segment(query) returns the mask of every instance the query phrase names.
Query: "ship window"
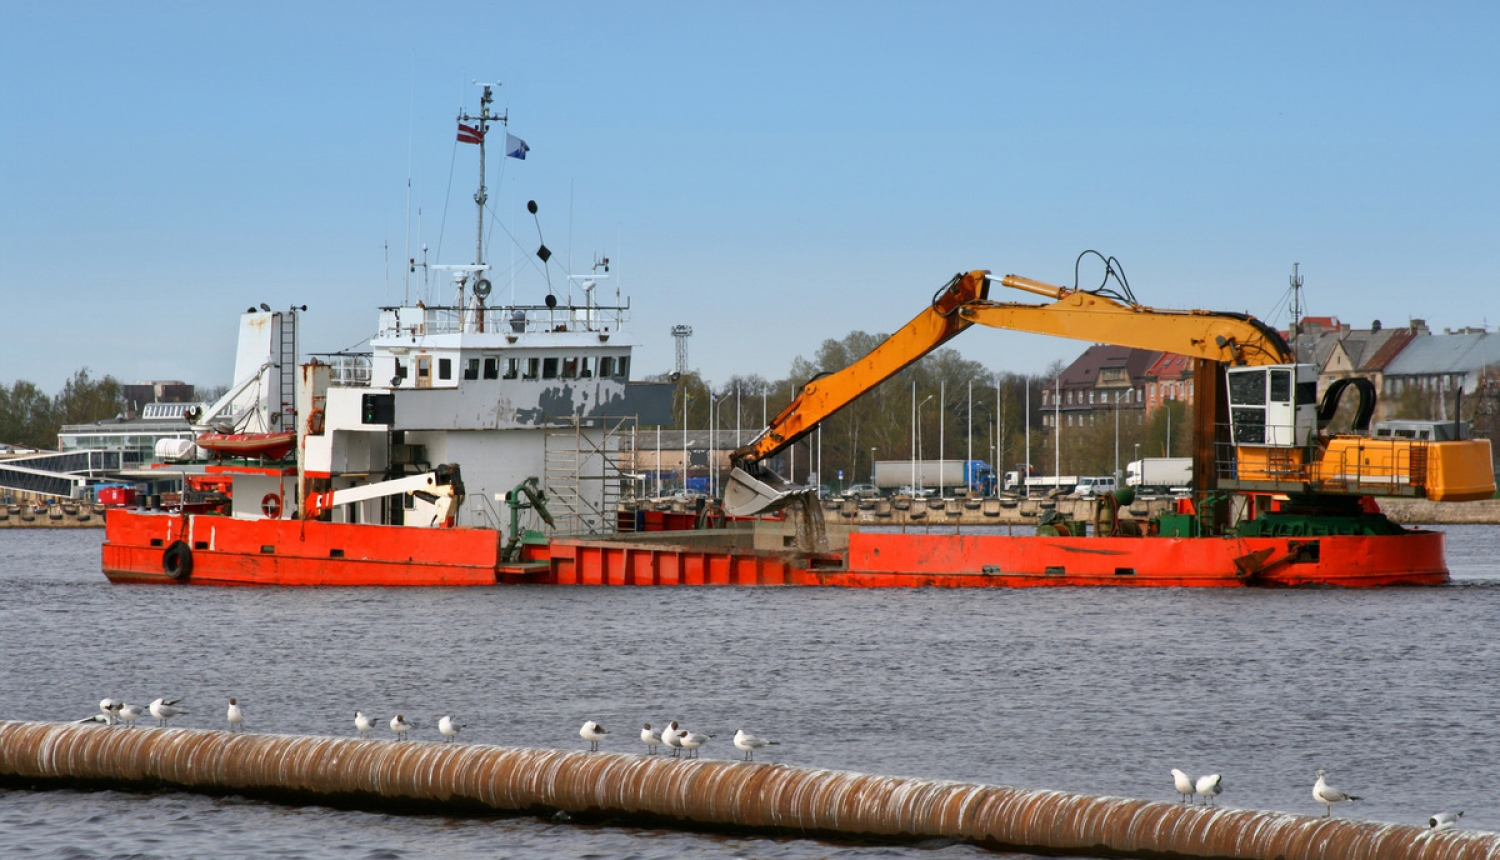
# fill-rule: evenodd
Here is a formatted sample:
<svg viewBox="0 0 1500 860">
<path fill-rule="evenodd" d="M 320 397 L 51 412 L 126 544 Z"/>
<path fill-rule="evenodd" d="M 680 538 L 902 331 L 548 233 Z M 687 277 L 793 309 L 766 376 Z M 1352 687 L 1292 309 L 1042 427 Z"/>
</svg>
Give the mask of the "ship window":
<svg viewBox="0 0 1500 860">
<path fill-rule="evenodd" d="M 579 376 L 582 378 L 590 378 L 593 376 L 592 369 L 592 360 L 587 356 L 580 358 L 580 369 Z"/>
<path fill-rule="evenodd" d="M 499 357 L 489 356 L 484 358 L 484 365 L 483 378 L 492 380 L 497 378 L 499 374 Z"/>
<path fill-rule="evenodd" d="M 559 359 L 554 357 L 542 359 L 542 379 L 554 379 L 558 377 L 559 363 Z"/>
<path fill-rule="evenodd" d="M 618 358 L 616 365 L 616 371 L 615 375 L 622 378 L 628 377 L 629 369 L 629 356 L 622 356 Z"/>
<path fill-rule="evenodd" d="M 1238 444 L 1266 444 L 1266 419 L 1265 410 L 1261 408 L 1233 408 L 1231 412 L 1234 442 Z"/>
<path fill-rule="evenodd" d="M 506 358 L 506 364 L 505 379 L 515 379 L 519 376 L 520 370 L 520 359 L 516 358 Z"/>
<path fill-rule="evenodd" d="M 1265 371 L 1245 371 L 1229 375 L 1230 403 L 1234 405 L 1249 406 L 1258 406 L 1266 403 Z"/>
<path fill-rule="evenodd" d="M 1317 384 L 1315 380 L 1309 382 L 1299 382 L 1296 386 L 1296 405 L 1302 405 L 1317 404 Z"/>
<path fill-rule="evenodd" d="M 438 362 L 439 368 L 439 379 L 448 380 L 452 378 L 452 360 L 449 358 L 440 358 Z"/>
<path fill-rule="evenodd" d="M 610 356 L 600 357 L 599 366 L 599 375 L 602 377 L 614 376 L 614 357 Z"/>
<path fill-rule="evenodd" d="M 1291 373 L 1286 370 L 1272 370 L 1270 374 L 1270 401 L 1276 403 L 1288 403 L 1292 400 Z"/>
<path fill-rule="evenodd" d="M 541 359 L 537 358 L 529 358 L 527 361 L 527 369 L 524 378 L 529 380 L 533 380 L 539 378 L 540 374 Z"/>
<path fill-rule="evenodd" d="M 575 356 L 570 356 L 563 359 L 561 363 L 561 378 L 570 379 L 578 377 L 579 359 Z"/>
<path fill-rule="evenodd" d="M 479 376 L 480 359 L 476 358 L 470 358 L 465 361 L 465 365 L 463 377 L 466 380 L 477 380 Z"/>
</svg>

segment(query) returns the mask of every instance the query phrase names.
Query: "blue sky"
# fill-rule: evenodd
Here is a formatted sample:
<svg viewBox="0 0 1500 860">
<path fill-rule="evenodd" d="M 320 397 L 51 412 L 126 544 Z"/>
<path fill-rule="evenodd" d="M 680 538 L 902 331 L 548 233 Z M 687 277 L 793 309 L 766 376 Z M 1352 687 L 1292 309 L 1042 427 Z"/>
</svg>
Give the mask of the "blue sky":
<svg viewBox="0 0 1500 860">
<path fill-rule="evenodd" d="M 738 372 L 784 377 L 792 358 L 853 330 L 889 331 L 908 321 L 951 274 L 979 267 L 1069 284 L 1077 254 L 1093 248 L 1122 260 L 1136 295 L 1147 305 L 1246 311 L 1278 323 L 1292 262 L 1300 262 L 1310 311 L 1365 326 L 1422 317 L 1435 327 L 1500 323 L 1491 257 L 1500 225 L 1499 6 L 1494 4 L 964 3 L 484 3 L 420 4 L 11 4 L 0 60 L 0 297 L 6 306 L 0 382 L 28 378 L 52 392 L 80 365 L 127 380 L 177 378 L 206 386 L 231 382 L 235 314 L 254 304 L 305 305 L 304 348 L 334 352 L 370 335 L 378 305 L 401 297 L 411 176 L 412 247 L 427 243 L 433 263 L 471 259 L 476 148 L 454 145 L 455 114 L 479 103 L 474 79 L 503 81 L 496 102 L 532 149 L 526 162 L 491 157 L 491 202 L 504 227 L 491 235 L 490 258 L 504 267 L 537 244 L 525 200 L 537 199 L 555 285 L 602 252 L 633 303 L 639 374 L 671 369 L 673 324 L 692 325 L 691 364 L 719 383 Z M 1085 345 L 997 331 L 969 331 L 952 345 L 999 371 L 1037 372 Z M 539 302 L 547 288 L 529 265 L 515 279 L 518 300 Z"/>
</svg>

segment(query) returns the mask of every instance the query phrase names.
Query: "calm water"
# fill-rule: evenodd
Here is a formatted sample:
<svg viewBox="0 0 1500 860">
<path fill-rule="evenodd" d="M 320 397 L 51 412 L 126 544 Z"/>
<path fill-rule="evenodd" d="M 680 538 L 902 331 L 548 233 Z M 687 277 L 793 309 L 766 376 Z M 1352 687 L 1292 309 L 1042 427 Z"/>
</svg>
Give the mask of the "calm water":
<svg viewBox="0 0 1500 860">
<path fill-rule="evenodd" d="M 1316 767 L 1367 801 L 1340 809 L 1343 815 L 1416 824 L 1438 810 L 1465 809 L 1465 826 L 1500 831 L 1499 648 L 1494 635 L 1500 614 L 1500 526 L 1448 529 L 1453 585 L 1432 589 L 1273 591 L 1051 589 L 1007 590 L 668 589 L 580 588 L 266 590 L 111 586 L 98 571 L 101 530 L 0 533 L 0 719 L 63 720 L 88 716 L 103 695 L 144 703 L 158 696 L 182 697 L 195 712 L 180 725 L 217 728 L 230 695 L 244 702 L 252 729 L 351 735 L 353 710 L 424 718 L 417 736 L 437 740 L 436 716 L 451 712 L 470 723 L 468 741 L 579 749 L 578 725 L 592 717 L 616 732 L 604 748 L 632 752 L 639 723 L 674 720 L 720 736 L 703 750 L 705 757 L 736 757 L 728 738 L 739 725 L 784 742 L 766 759 L 792 764 L 1174 800 L 1169 769 L 1224 773 L 1223 805 L 1321 814 L 1309 794 Z M 473 819 L 382 815 L 188 795 L 0 791 L 0 841 L 17 857 L 608 857 L 994 857 L 962 845 L 877 846 L 727 837 L 614 827 L 577 827 L 529 818 Z"/>
</svg>

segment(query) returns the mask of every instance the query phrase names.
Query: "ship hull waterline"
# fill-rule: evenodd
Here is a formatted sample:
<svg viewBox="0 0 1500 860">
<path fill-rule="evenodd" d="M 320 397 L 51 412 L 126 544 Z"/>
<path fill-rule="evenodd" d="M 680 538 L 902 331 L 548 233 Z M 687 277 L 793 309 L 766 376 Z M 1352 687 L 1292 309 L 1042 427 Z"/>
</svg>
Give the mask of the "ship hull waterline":
<svg viewBox="0 0 1500 860">
<path fill-rule="evenodd" d="M 1262 587 L 1442 585 L 1448 581 L 1443 532 L 1412 530 L 1402 535 L 1285 537 L 1052 537 L 852 532 L 847 551 L 830 554 L 783 552 L 600 538 L 558 538 L 543 546 L 529 546 L 525 563 L 502 562 L 502 533 L 488 529 L 432 529 L 294 520 L 253 520 L 120 509 L 108 512 L 101 568 L 113 582 L 245 586 L 464 586 L 505 584 L 662 586 L 691 585 L 877 587 Z"/>
</svg>

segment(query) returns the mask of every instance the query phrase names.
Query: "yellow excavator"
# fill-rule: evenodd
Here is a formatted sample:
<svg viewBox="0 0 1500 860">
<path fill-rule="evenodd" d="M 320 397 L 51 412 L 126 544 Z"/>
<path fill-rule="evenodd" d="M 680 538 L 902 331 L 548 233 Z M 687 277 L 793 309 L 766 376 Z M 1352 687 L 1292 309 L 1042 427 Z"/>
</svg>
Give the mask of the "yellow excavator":
<svg viewBox="0 0 1500 860">
<path fill-rule="evenodd" d="M 868 354 L 842 370 L 810 381 L 758 436 L 731 456 L 733 467 L 724 492 L 724 511 L 738 517 L 782 509 L 812 489 L 789 484 L 763 463 L 854 400 L 974 324 L 1179 354 L 1195 359 L 1194 479 L 1197 494 L 1213 491 L 1282 494 L 1351 511 L 1362 497 L 1424 497 L 1438 502 L 1489 499 L 1496 490 L 1489 440 L 1372 437 L 1367 433 L 1377 394 L 1368 380 L 1339 380 L 1317 402 L 1315 366 L 1298 363 L 1281 334 L 1249 315 L 1227 312 L 1153 309 L 1136 303 L 1132 296 L 1098 290 L 1069 289 L 1013 275 L 1000 279 L 1002 285 L 1051 299 L 1044 304 L 990 301 L 987 269 L 957 275 L 933 297 L 929 307 Z M 1343 393 L 1352 385 L 1360 397 L 1352 434 L 1324 434 Z"/>
</svg>

